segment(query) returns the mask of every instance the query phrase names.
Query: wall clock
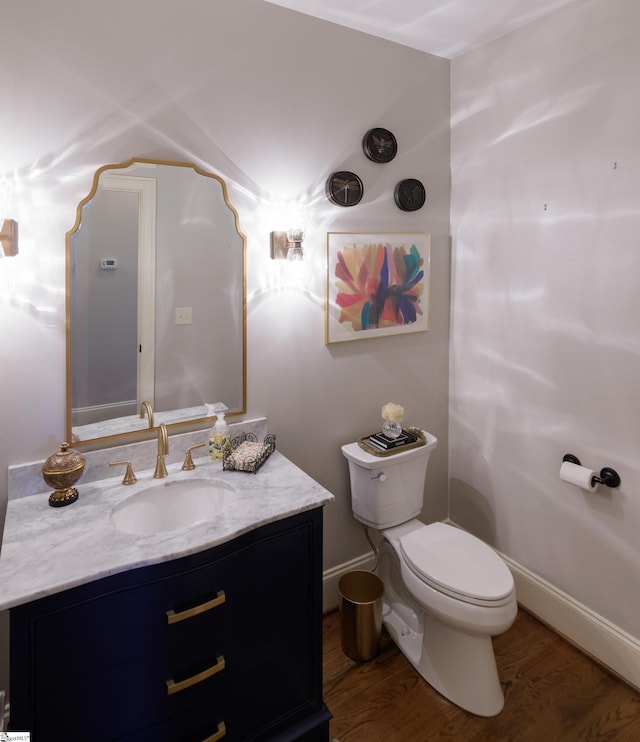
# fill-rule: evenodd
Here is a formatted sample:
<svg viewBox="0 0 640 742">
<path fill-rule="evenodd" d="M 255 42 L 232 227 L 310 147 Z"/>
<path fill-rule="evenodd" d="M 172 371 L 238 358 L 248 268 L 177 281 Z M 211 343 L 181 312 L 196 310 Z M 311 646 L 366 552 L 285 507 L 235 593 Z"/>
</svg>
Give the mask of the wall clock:
<svg viewBox="0 0 640 742">
<path fill-rule="evenodd" d="M 363 148 L 364 152 L 369 159 L 378 163 L 386 163 L 391 161 L 397 154 L 397 142 L 394 135 L 389 131 L 383 128 L 373 128 L 366 133 L 363 139 Z"/>
<path fill-rule="evenodd" d="M 333 203 L 337 205 L 347 207 L 356 205 L 362 198 L 364 190 L 362 181 L 355 173 L 348 171 L 337 171 L 330 175 L 326 182 L 325 189 L 327 198 Z"/>
<path fill-rule="evenodd" d="M 424 186 L 419 180 L 413 179 L 406 179 L 399 182 L 396 186 L 394 192 L 394 197 L 396 205 L 403 211 L 414 211 L 422 208 L 426 200 L 426 194 Z"/>
</svg>

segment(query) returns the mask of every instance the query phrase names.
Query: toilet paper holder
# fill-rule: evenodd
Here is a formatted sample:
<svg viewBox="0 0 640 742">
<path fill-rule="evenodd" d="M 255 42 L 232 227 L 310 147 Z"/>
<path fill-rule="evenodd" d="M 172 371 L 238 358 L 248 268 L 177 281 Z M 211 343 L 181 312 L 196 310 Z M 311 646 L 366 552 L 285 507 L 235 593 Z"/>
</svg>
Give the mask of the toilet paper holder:
<svg viewBox="0 0 640 742">
<path fill-rule="evenodd" d="M 592 484 L 596 483 L 605 485 L 611 488 L 616 488 L 622 483 L 619 474 L 613 469 L 609 467 L 605 467 L 600 470 L 600 476 L 594 476 L 592 479 Z M 580 460 L 573 454 L 568 453 L 563 456 L 563 462 L 569 462 L 581 466 Z"/>
</svg>

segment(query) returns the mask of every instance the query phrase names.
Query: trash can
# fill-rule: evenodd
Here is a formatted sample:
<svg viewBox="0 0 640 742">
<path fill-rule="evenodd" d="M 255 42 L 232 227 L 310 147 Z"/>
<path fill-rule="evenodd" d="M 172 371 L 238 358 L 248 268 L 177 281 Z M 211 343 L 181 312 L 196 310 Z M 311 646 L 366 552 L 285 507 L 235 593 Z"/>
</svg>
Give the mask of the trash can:
<svg viewBox="0 0 640 742">
<path fill-rule="evenodd" d="M 384 591 L 382 580 L 370 571 L 357 570 L 345 574 L 339 579 L 338 588 L 341 597 L 340 604 L 341 638 L 343 652 L 349 657 L 357 661 L 367 661 L 378 655 L 382 623 L 382 598 Z"/>
</svg>

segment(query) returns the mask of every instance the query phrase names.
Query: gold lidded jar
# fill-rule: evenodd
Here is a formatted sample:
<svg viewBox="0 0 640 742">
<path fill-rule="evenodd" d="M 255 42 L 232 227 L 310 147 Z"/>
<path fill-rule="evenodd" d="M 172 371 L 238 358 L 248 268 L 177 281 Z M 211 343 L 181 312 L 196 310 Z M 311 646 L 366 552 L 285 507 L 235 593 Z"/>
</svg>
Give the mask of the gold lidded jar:
<svg viewBox="0 0 640 742">
<path fill-rule="evenodd" d="M 48 486 L 54 487 L 55 491 L 49 496 L 49 504 L 54 507 L 61 507 L 75 502 L 78 498 L 78 491 L 74 486 L 82 476 L 85 465 L 85 456 L 80 452 L 69 448 L 69 443 L 63 442 L 60 447 L 60 451 L 53 454 L 44 462 L 42 469 L 43 479 Z"/>
</svg>

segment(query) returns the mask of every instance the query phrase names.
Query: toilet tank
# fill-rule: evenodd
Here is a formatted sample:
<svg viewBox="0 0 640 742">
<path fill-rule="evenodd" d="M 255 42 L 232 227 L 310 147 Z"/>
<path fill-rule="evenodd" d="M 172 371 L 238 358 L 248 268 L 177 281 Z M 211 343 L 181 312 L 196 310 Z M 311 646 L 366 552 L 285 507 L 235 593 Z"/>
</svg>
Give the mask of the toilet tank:
<svg viewBox="0 0 640 742">
<path fill-rule="evenodd" d="M 417 516 L 422 511 L 425 476 L 430 456 L 437 444 L 437 438 L 423 430 L 426 438 L 426 445 L 386 456 L 376 456 L 365 451 L 357 442 L 348 444 L 342 447 L 343 455 L 348 459 L 351 485 L 352 509 L 355 518 L 366 525 L 380 530 L 397 525 Z"/>
</svg>

